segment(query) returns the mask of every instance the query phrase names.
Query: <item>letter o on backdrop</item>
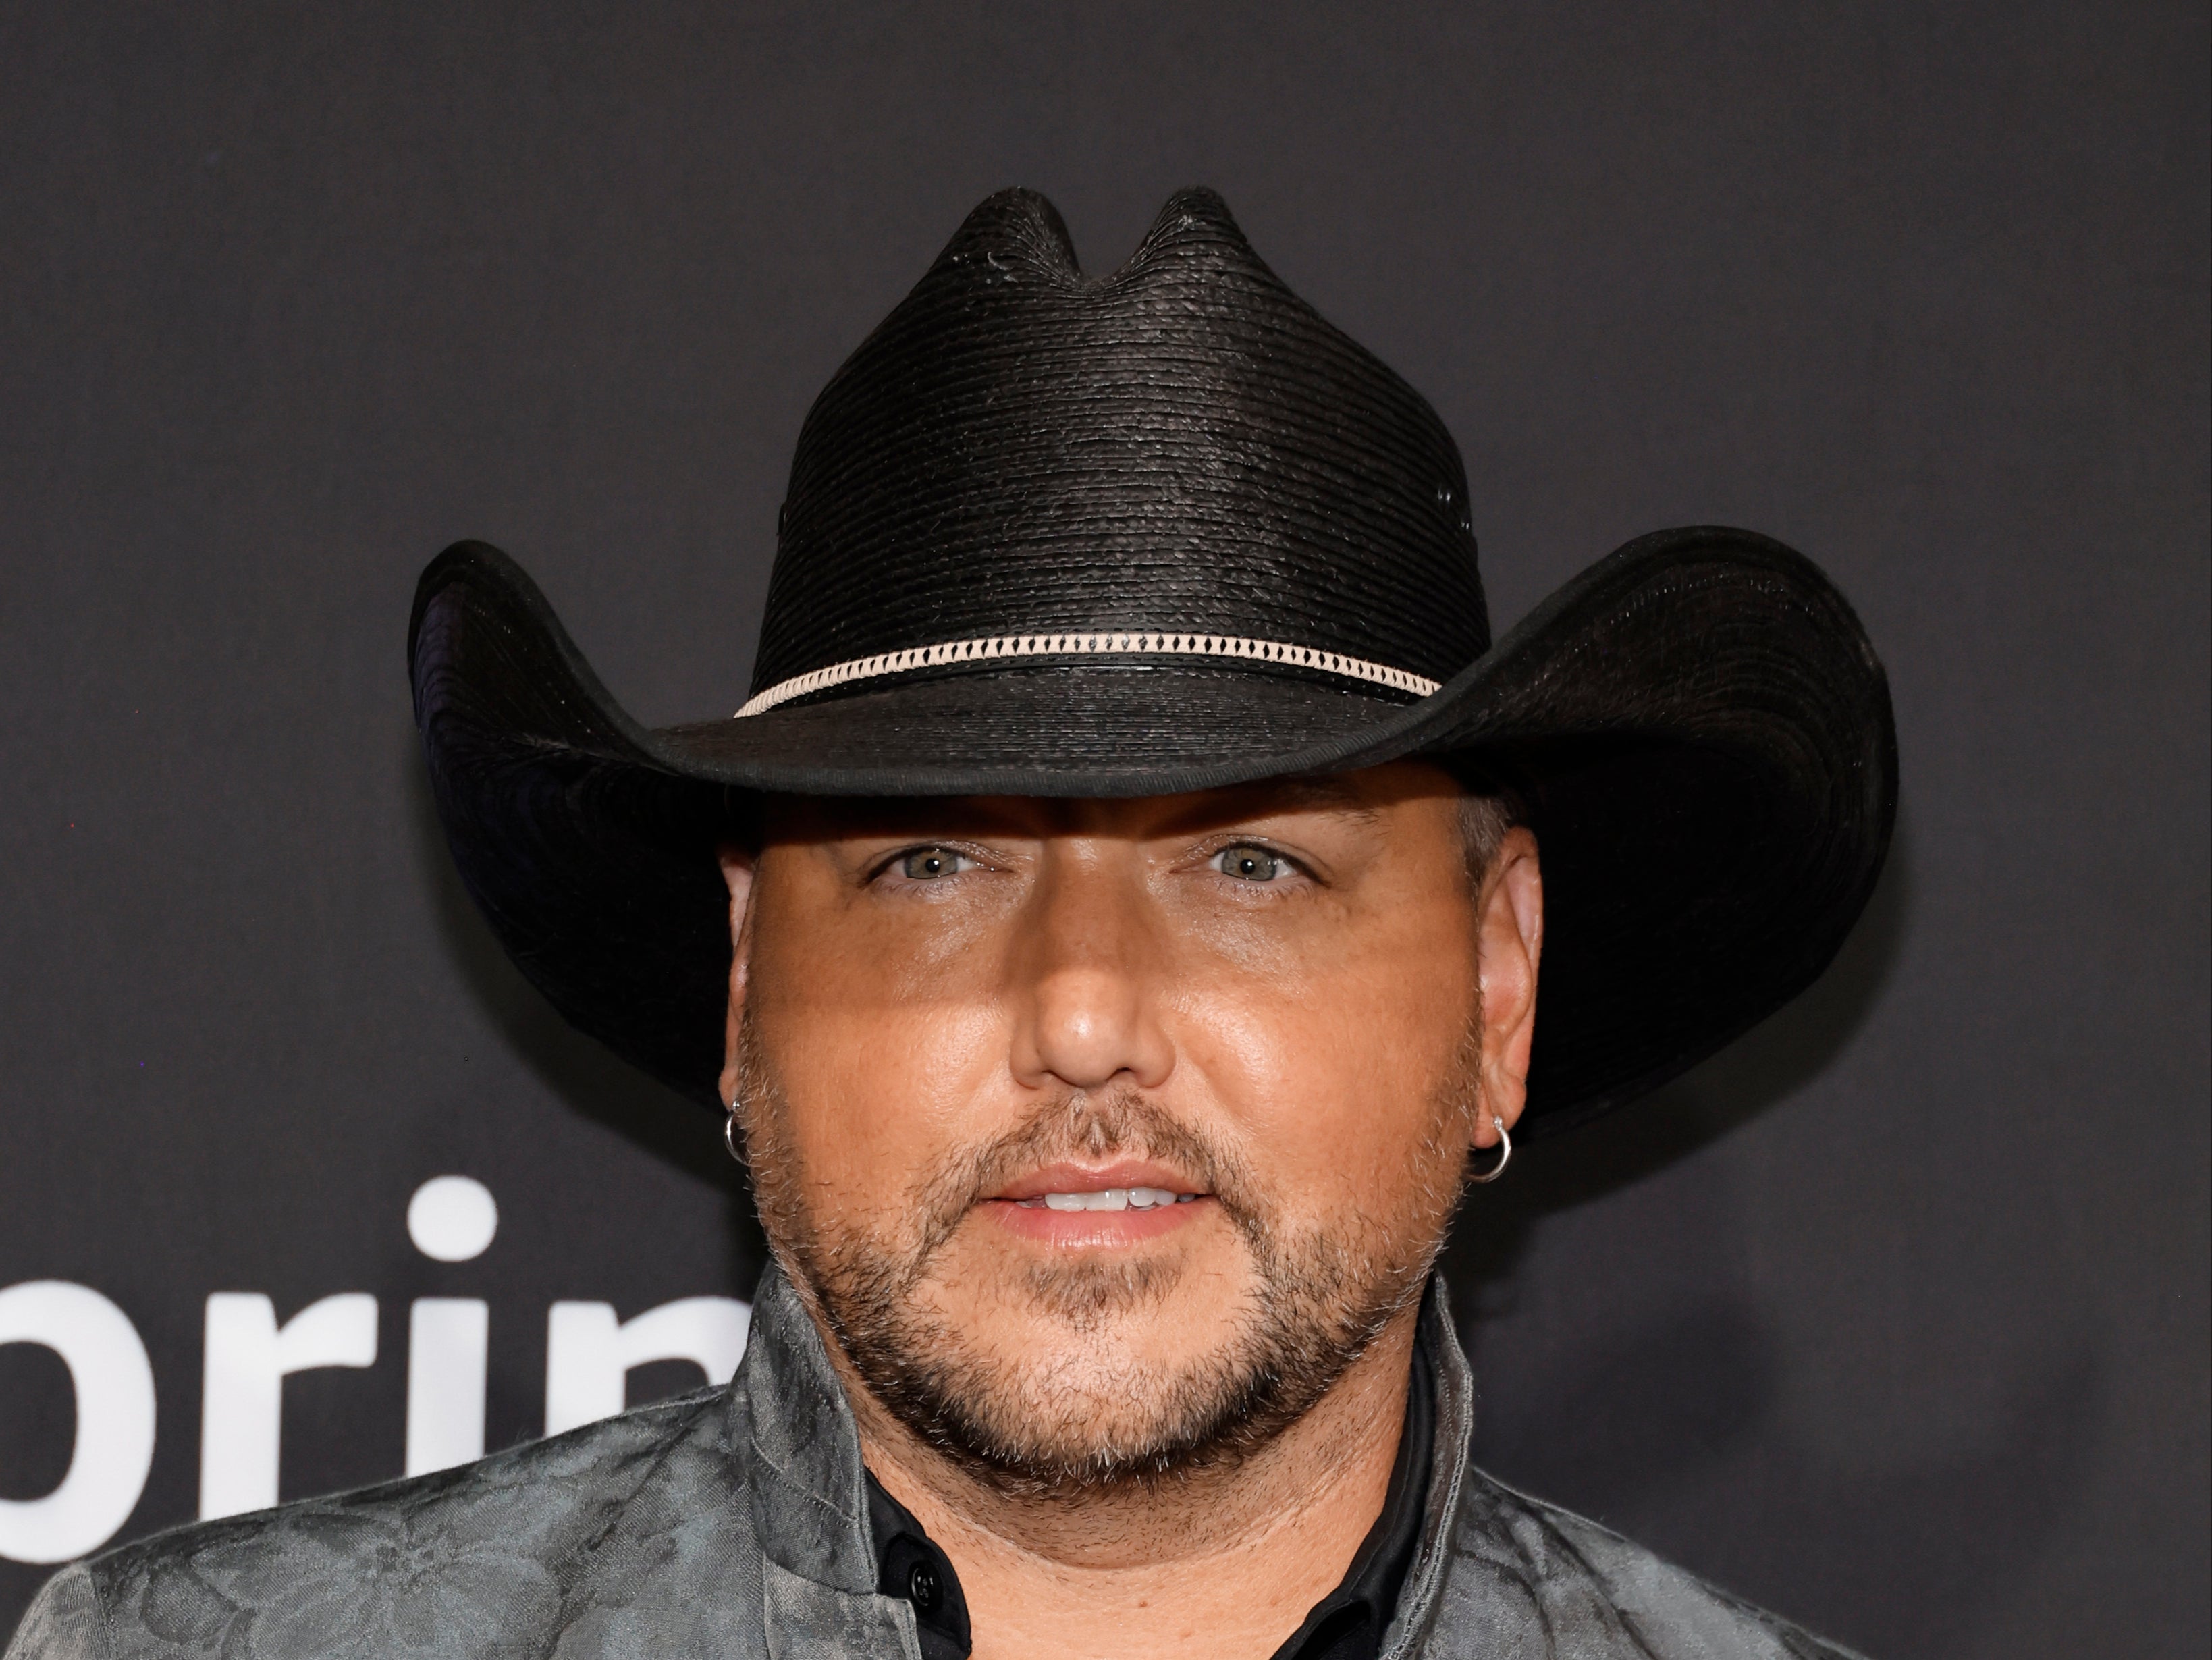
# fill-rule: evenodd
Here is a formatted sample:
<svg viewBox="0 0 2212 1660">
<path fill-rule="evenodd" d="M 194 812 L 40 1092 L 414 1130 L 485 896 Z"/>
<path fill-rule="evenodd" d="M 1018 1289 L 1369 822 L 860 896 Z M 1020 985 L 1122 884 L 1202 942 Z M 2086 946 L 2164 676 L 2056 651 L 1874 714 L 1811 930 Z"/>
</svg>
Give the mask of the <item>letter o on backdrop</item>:
<svg viewBox="0 0 2212 1660">
<path fill-rule="evenodd" d="M 144 1346 L 131 1320 L 108 1298 L 84 1286 L 58 1280 L 36 1280 L 0 1289 L 0 1343 L 37 1343 L 58 1353 L 70 1371 L 75 1395 L 76 1426 L 69 1468 L 57 1488 L 40 1499 L 0 1501 L 0 1557 L 42 1566 L 66 1561 L 103 1546 L 125 1524 L 144 1488 L 155 1448 L 155 1383 Z"/>
</svg>

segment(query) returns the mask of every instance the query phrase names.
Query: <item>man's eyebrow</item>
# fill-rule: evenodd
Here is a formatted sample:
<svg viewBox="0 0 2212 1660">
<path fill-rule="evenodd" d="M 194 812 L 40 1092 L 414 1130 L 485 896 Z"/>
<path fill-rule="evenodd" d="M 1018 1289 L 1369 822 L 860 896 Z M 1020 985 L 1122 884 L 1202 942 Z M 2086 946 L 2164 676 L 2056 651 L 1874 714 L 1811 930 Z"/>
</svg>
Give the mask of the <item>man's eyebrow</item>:
<svg viewBox="0 0 2212 1660">
<path fill-rule="evenodd" d="M 1339 813 L 1368 824 L 1382 819 L 1381 809 L 1348 781 L 1340 777 L 1322 775 L 1273 781 L 1235 794 L 1226 805 L 1234 817 L 1264 817 L 1273 813 L 1315 811 Z"/>
<path fill-rule="evenodd" d="M 1350 781 L 1340 776 L 1324 775 L 1281 780 L 1274 787 L 1275 791 L 1301 806 L 1325 807 L 1356 812 L 1363 816 L 1373 816 L 1379 811 Z"/>
</svg>

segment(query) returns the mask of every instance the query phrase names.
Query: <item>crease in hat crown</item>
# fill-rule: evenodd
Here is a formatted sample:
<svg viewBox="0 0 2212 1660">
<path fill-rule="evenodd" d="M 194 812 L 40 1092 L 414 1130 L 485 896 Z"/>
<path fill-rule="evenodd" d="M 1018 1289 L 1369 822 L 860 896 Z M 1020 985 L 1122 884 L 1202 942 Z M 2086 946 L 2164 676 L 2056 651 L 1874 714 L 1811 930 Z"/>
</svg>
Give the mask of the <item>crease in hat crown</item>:
<svg viewBox="0 0 2212 1660">
<path fill-rule="evenodd" d="M 1035 192 L 1001 191 L 973 210 L 915 288 L 833 377 L 806 419 L 797 447 L 745 717 L 862 690 L 890 678 L 1040 667 L 1054 657 L 1121 664 L 1223 662 L 1395 702 L 1426 696 L 1490 643 L 1461 460 L 1440 420 L 1412 387 L 1297 298 L 1253 251 L 1218 194 L 1194 188 L 1171 197 L 1128 259 L 1108 276 L 1085 276 L 1060 215 Z"/>
</svg>

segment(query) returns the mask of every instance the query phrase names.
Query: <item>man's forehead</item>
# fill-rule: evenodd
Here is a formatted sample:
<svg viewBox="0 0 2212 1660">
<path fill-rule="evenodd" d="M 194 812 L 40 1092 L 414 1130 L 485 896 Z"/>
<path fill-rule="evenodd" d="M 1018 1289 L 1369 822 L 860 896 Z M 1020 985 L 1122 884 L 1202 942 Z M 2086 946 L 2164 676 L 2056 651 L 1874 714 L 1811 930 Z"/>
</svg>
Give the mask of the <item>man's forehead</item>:
<svg viewBox="0 0 2212 1660">
<path fill-rule="evenodd" d="M 819 841 L 882 835 L 987 833 L 1029 836 L 1073 835 L 1167 836 L 1224 824 L 1295 815 L 1316 815 L 1370 824 L 1411 801 L 1459 799 L 1461 786 L 1439 768 L 1417 763 L 1402 763 L 1346 773 L 1262 780 L 1208 791 L 1130 798 L 1064 798 L 1006 796 L 886 798 L 775 797 L 765 804 L 764 824 L 769 841 Z"/>
</svg>

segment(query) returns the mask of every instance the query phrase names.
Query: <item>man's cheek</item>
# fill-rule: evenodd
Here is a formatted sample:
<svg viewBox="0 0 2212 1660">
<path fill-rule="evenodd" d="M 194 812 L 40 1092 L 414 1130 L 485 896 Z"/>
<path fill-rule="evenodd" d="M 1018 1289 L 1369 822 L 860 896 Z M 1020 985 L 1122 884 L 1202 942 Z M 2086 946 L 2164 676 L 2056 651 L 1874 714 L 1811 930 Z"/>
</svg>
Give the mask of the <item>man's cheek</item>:
<svg viewBox="0 0 2212 1660">
<path fill-rule="evenodd" d="M 817 1205 L 835 1205 L 837 1213 L 854 1217 L 903 1215 L 912 1209 L 915 1190 L 944 1158 L 939 1139 L 932 1134 L 931 1115 L 896 1087 L 897 1069 L 885 1062 L 876 1067 L 817 1072 L 809 1079 L 787 1085 L 787 1140 Z"/>
<path fill-rule="evenodd" d="M 1202 1092 L 1267 1166 L 1329 1164 L 1349 1135 L 1374 1134 L 1373 1099 L 1388 1091 L 1392 1068 L 1389 1045 L 1377 1043 L 1379 1022 L 1373 1012 L 1322 998 L 1293 1003 L 1255 999 L 1215 1002 L 1186 1029 L 1182 1063 L 1202 1082 Z"/>
</svg>

